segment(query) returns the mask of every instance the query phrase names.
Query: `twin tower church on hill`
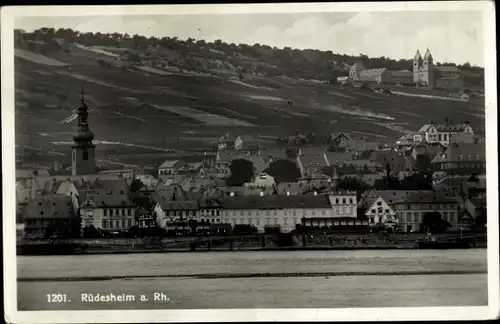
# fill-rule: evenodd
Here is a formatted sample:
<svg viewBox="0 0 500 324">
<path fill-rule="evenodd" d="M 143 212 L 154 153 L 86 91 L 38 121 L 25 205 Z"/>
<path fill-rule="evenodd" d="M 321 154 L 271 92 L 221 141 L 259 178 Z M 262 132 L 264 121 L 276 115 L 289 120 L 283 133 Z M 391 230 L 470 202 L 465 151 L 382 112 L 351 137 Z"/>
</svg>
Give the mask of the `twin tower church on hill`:
<svg viewBox="0 0 500 324">
<path fill-rule="evenodd" d="M 386 68 L 367 69 L 362 62 L 357 62 L 351 66 L 348 79 L 361 82 L 372 82 L 382 84 L 413 84 L 417 86 L 433 89 L 440 88 L 450 90 L 461 90 L 464 86 L 463 77 L 461 72 L 456 66 L 438 66 L 434 65 L 434 60 L 429 49 L 427 49 L 423 57 L 418 49 L 413 60 L 413 71 L 405 70 L 395 70 L 391 71 Z M 348 80 L 343 81 L 348 83 Z"/>
</svg>

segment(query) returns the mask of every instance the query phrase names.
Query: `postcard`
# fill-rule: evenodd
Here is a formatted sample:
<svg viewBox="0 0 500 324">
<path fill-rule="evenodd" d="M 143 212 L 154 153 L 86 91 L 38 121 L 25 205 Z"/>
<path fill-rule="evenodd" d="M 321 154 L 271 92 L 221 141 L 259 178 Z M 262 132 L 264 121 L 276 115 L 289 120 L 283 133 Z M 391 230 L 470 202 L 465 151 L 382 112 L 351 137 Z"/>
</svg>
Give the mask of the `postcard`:
<svg viewBox="0 0 500 324">
<path fill-rule="evenodd" d="M 384 2 L 101 6 L 2 7 L 2 145 L 5 313 L 8 323 L 81 323 L 438 320 L 495 319 L 499 313 L 497 106 L 496 57 L 494 2 L 485 1 Z"/>
</svg>

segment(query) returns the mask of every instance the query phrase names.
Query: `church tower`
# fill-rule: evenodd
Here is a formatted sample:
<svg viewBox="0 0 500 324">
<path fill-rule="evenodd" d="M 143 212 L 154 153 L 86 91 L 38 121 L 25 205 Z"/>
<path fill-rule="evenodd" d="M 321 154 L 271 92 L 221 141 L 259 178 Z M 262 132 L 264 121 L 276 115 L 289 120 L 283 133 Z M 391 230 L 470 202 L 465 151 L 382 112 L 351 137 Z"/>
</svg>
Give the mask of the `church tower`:
<svg viewBox="0 0 500 324">
<path fill-rule="evenodd" d="M 419 51 L 418 49 L 414 57 L 413 64 L 413 79 L 414 83 L 418 85 L 420 83 L 422 83 L 422 77 L 423 77 L 421 72 L 423 64 L 422 56 L 421 55 Z"/>
<path fill-rule="evenodd" d="M 95 155 L 95 146 L 93 143 L 94 135 L 91 131 L 88 124 L 88 107 L 85 102 L 83 96 L 83 88 L 82 93 L 81 104 L 77 111 L 78 119 L 78 132 L 73 136 L 74 144 L 72 147 L 72 175 L 80 175 L 93 174 L 96 172 Z"/>
<path fill-rule="evenodd" d="M 433 88 L 434 88 L 434 67 L 433 58 L 431 53 L 429 49 L 427 49 L 424 55 L 423 62 L 423 71 L 425 80 L 428 87 Z"/>
</svg>

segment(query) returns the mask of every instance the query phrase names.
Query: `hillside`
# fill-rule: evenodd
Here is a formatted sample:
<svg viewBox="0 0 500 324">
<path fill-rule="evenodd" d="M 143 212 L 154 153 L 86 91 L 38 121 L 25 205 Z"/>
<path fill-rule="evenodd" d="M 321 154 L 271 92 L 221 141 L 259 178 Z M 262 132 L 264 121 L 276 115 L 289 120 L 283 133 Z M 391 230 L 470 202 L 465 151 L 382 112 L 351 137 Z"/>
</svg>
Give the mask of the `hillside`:
<svg viewBox="0 0 500 324">
<path fill-rule="evenodd" d="M 42 29 L 33 33 L 16 32 L 15 66 L 16 80 L 16 141 L 19 159 L 43 161 L 46 154 L 35 154 L 35 150 L 50 152 L 50 158 L 68 162 L 69 143 L 75 127 L 73 110 L 78 106 L 81 86 L 90 109 L 90 123 L 97 140 L 106 142 L 97 148 L 98 158 L 118 165 L 122 163 L 138 165 L 159 163 L 162 151 L 178 149 L 203 149 L 214 147 L 214 143 L 224 132 L 254 134 L 266 145 L 274 145 L 276 137 L 293 135 L 300 131 L 317 133 L 317 138 L 326 139 L 329 132 L 352 131 L 368 134 L 377 134 L 379 140 L 392 142 L 406 131 L 416 130 L 421 124 L 450 118 L 457 122 L 469 121 L 479 133 L 484 132 L 484 102 L 480 99 L 463 102 L 386 95 L 345 85 L 328 84 L 329 78 L 347 74 L 348 66 L 358 58 L 318 51 L 300 51 L 288 49 L 277 49 L 262 45 L 251 46 L 167 38 L 158 39 L 116 34 L 81 34 L 74 31 Z M 383 64 L 392 69 L 407 68 L 408 61 L 396 61 L 384 59 Z M 479 68 L 470 67 L 470 73 L 474 78 L 481 73 Z M 372 67 L 378 59 L 369 59 Z"/>
</svg>

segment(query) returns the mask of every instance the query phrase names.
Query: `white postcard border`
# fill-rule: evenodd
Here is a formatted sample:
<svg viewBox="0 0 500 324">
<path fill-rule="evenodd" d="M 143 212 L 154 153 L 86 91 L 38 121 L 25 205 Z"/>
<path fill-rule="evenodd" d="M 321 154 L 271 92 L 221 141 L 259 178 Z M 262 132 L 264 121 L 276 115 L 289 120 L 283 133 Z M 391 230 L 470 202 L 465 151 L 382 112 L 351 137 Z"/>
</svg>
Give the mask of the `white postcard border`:
<svg viewBox="0 0 500 324">
<path fill-rule="evenodd" d="M 308 3 L 281 4 L 207 5 L 141 6 L 62 6 L 2 7 L 1 12 L 2 88 L 2 174 L 3 216 L 15 215 L 15 181 L 14 104 L 13 33 L 15 17 L 40 16 L 88 16 L 155 15 L 217 14 L 351 11 L 482 11 L 484 15 L 486 130 L 487 163 L 488 247 L 488 306 L 480 307 L 354 308 L 324 309 L 274 309 L 182 310 L 131 310 L 97 311 L 17 311 L 17 280 L 15 226 L 15 217 L 3 217 L 4 286 L 5 320 L 11 323 L 108 323 L 163 322 L 288 321 L 316 321 L 435 320 L 454 320 L 490 319 L 499 317 L 500 301 L 499 270 L 498 195 L 497 116 L 496 73 L 496 34 L 494 3 L 487 1 L 471 1 L 439 2 L 424 2 Z"/>
</svg>

